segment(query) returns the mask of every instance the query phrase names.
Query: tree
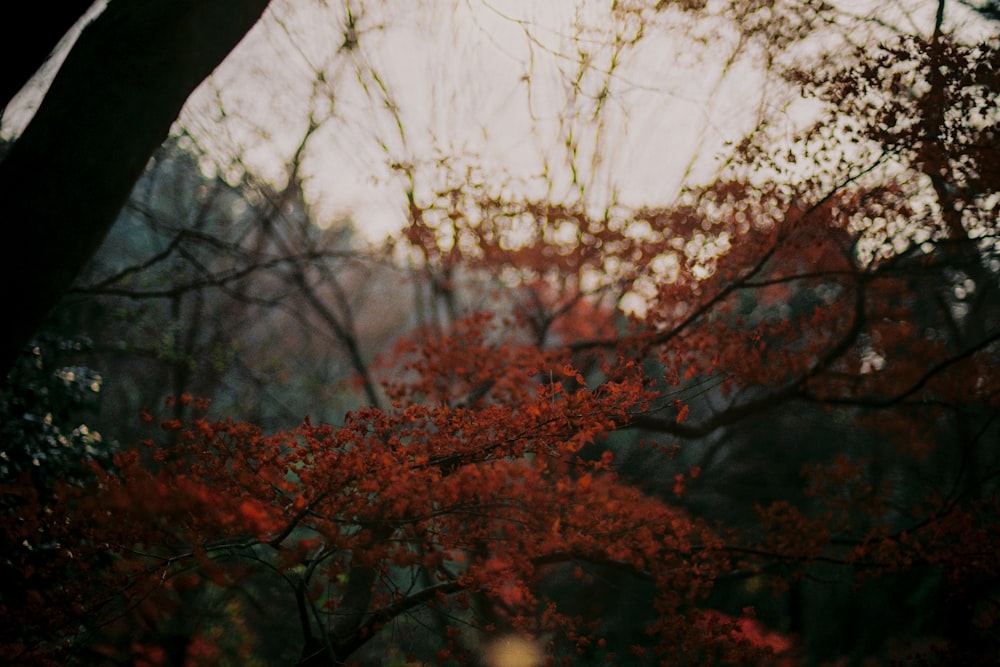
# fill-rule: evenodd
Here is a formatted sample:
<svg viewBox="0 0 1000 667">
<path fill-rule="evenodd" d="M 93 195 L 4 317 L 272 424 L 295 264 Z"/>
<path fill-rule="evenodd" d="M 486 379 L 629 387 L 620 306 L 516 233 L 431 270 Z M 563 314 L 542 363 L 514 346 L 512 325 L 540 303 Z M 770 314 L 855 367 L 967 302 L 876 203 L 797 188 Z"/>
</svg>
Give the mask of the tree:
<svg viewBox="0 0 1000 667">
<path fill-rule="evenodd" d="M 20 5 L 9 10 L 8 19 L 11 25 L 16 25 L 22 32 L 22 40 L 7 40 L 1 48 L 0 59 L 10 65 L 5 68 L 0 86 L 0 117 L 12 98 L 22 89 L 50 56 L 60 41 L 93 3 L 89 0 L 76 0 L 62 4 L 48 11 L 43 11 L 37 6 Z"/>
<path fill-rule="evenodd" d="M 79 360 L 120 381 L 109 383 L 99 419 L 126 441 L 141 437 L 128 429 L 141 408 L 160 404 L 166 396 L 187 393 L 213 397 L 217 408 L 273 428 L 293 426 L 310 409 L 327 421 L 351 407 L 338 401 L 353 374 L 364 374 L 386 333 L 410 315 L 396 295 L 401 272 L 384 259 L 354 247 L 355 232 L 349 221 L 317 227 L 291 167 L 288 184 L 279 190 L 250 178 L 236 186 L 200 172 L 209 159 L 185 134 L 167 142 L 157 152 L 105 243 L 52 314 L 76 323 L 76 331 L 102 344 Z M 401 312 L 392 318 L 375 302 L 391 297 Z M 370 404 L 381 400 L 372 387 L 363 399 Z"/>
<path fill-rule="evenodd" d="M 18 318 L 13 318 L 0 337 L 0 374 L 5 376 L 46 313 L 66 290 L 103 239 L 154 150 L 163 141 L 186 99 L 248 32 L 269 3 L 265 0 L 243 1 L 223 7 L 207 1 L 144 3 L 141 9 L 123 0 L 111 1 L 103 12 L 83 30 L 58 72 L 39 109 L 0 162 L 0 199 L 4 204 L 6 235 L 2 264 L 3 303 L 20 303 Z M 66 26 L 61 12 L 28 21 L 28 27 Z M 24 78 L 22 68 L 16 68 L 3 100 L 5 106 L 16 84 Z M 55 41 L 39 34 L 41 49 L 54 47 Z M 24 53 L 30 67 L 38 64 L 38 56 Z"/>
<path fill-rule="evenodd" d="M 996 221 L 998 56 L 995 40 L 964 40 L 943 30 L 943 3 L 923 38 L 892 30 L 884 43 L 804 63 L 770 60 L 773 71 L 821 103 L 818 122 L 789 137 L 763 121 L 737 146 L 718 178 L 663 206 L 594 205 L 534 196 L 462 173 L 443 186 L 405 164 L 409 223 L 397 248 L 422 275 L 430 313 L 375 364 L 366 359 L 353 370 L 379 385 L 375 398 L 331 425 L 312 421 L 274 433 L 226 416 L 179 419 L 176 406 L 203 412 L 208 406 L 183 393 L 148 423 L 162 430 L 142 450 L 122 452 L 87 491 L 66 489 L 45 509 L 26 496 L 20 518 L 4 517 L 8 535 L 32 548 L 37 515 L 59 532 L 48 571 L 86 563 L 56 594 L 26 586 L 21 615 L 31 635 L 6 638 L 5 658 L 73 657 L 158 664 L 215 664 L 239 644 L 276 663 L 324 664 L 488 659 L 510 634 L 559 662 L 649 664 L 996 663 L 1000 540 L 997 377 L 998 346 Z M 795 47 L 821 26 L 848 20 L 833 7 L 805 3 L 776 19 L 755 2 L 723 5 L 746 40 Z M 268 625 L 280 627 L 285 651 L 266 652 Z"/>
</svg>

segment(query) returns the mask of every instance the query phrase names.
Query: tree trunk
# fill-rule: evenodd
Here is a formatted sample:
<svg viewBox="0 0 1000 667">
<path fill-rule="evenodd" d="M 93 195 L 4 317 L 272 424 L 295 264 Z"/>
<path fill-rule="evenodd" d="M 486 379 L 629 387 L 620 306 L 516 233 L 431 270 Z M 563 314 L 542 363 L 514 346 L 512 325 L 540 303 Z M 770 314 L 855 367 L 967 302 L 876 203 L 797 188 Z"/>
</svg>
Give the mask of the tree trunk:
<svg viewBox="0 0 1000 667">
<path fill-rule="evenodd" d="M 7 3 L 4 10 L 7 32 L 6 39 L 0 39 L 0 61 L 4 64 L 0 70 L 0 115 L 10 101 L 25 85 L 47 60 L 60 41 L 93 4 L 93 0 L 63 0 L 59 2 L 25 2 Z M 17 39 L 12 38 L 16 30 Z"/>
<path fill-rule="evenodd" d="M 37 113 L 0 164 L 0 222 L 4 241 L 0 245 L 0 267 L 5 325 L 0 330 L 0 378 L 5 378 L 15 359 L 44 318 L 102 242 L 155 149 L 161 144 L 188 97 L 242 39 L 266 9 L 270 0 L 111 0 L 104 12 L 84 29 L 54 80 Z"/>
</svg>

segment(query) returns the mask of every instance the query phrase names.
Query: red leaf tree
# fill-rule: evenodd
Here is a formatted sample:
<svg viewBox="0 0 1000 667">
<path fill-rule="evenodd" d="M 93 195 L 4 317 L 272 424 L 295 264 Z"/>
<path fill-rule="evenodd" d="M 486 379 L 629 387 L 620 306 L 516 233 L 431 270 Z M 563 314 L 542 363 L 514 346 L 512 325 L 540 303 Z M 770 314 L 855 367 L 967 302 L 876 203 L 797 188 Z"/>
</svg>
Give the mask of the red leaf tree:
<svg viewBox="0 0 1000 667">
<path fill-rule="evenodd" d="M 46 567 L 86 571 L 54 588 L 28 589 L 20 610 L 47 640 L 9 641 L 3 656 L 17 662 L 77 650 L 132 664 L 216 664 L 222 652 L 252 651 L 254 633 L 220 639 L 217 628 L 275 624 L 295 634 L 294 655 L 302 666 L 372 661 L 371 647 L 400 659 L 442 663 L 495 655 L 497 638 L 516 634 L 558 663 L 598 659 L 625 664 L 792 664 L 828 658 L 994 664 L 997 658 L 1000 558 L 998 419 L 1000 304 L 996 211 L 1000 187 L 996 107 L 1000 86 L 996 43 L 960 44 L 937 31 L 927 39 L 902 38 L 849 62 L 785 74 L 834 108 L 820 123 L 776 148 L 762 133 L 751 134 L 722 178 L 667 207 L 590 213 L 586 205 L 501 197 L 468 183 L 421 201 L 412 191 L 406 241 L 447 317 L 409 333 L 368 372 L 383 379 L 371 402 L 335 425 L 306 422 L 294 430 L 269 434 L 250 424 L 205 417 L 164 420 L 165 444 L 124 453 L 86 489 L 65 488 L 49 502 L 24 494 L 6 519 L 10 544 L 34 550 L 41 532 L 54 552 Z M 628 616 L 598 598 L 606 583 L 640 588 L 647 613 Z M 851 597 L 893 615 L 872 633 L 849 622 L 861 611 Z M 769 25 L 768 39 L 786 39 L 804 27 L 790 20 Z M 489 298 L 491 308 L 463 308 L 462 290 Z M 835 650 L 822 625 L 831 623 L 851 652 Z M 633 632 L 618 636 L 612 617 L 634 624 Z"/>
</svg>

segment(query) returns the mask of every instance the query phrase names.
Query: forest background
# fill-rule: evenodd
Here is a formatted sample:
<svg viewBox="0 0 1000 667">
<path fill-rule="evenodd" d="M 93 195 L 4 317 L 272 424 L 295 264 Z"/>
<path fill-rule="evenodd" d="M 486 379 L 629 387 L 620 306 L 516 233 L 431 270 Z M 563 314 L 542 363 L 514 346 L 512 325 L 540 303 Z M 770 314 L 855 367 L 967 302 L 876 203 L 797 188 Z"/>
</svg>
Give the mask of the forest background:
<svg viewBox="0 0 1000 667">
<path fill-rule="evenodd" d="M 59 35 L 90 10 L 31 85 L 14 67 L 5 79 L 0 198 L 5 202 L 4 299 L 14 316 L 4 333 L 1 478 L 3 539 L 0 658 L 12 664 L 509 664 L 514 659 L 572 664 L 994 664 L 1000 651 L 997 517 L 998 187 L 999 8 L 993 3 L 654 2 L 572 3 L 251 3 L 218 15 L 205 0 L 135 6 L 114 0 L 105 8 L 80 2 L 63 16 L 24 16 L 44 54 L 4 53 L 33 73 Z"/>
</svg>

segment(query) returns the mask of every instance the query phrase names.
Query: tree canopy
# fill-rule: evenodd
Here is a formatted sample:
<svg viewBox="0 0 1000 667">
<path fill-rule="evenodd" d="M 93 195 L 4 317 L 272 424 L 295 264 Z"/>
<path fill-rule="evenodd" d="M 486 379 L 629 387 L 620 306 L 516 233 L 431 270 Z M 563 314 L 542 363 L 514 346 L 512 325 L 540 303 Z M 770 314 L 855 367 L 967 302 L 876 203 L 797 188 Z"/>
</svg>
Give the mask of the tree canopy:
<svg viewBox="0 0 1000 667">
<path fill-rule="evenodd" d="M 541 188 L 447 155 L 403 161 L 415 139 L 392 87 L 363 49 L 381 17 L 374 6 L 338 8 L 336 55 L 355 66 L 346 74 L 302 45 L 298 55 L 313 68 L 304 128 L 278 178 L 259 178 L 241 153 L 227 166 L 191 126 L 157 149 L 103 247 L 68 290 L 8 380 L 0 485 L 4 585 L 0 608 L 0 656 L 11 663 L 189 665 L 636 664 L 701 665 L 996 664 L 1000 600 L 1000 377 L 1000 269 L 996 209 L 1000 196 L 1000 41 L 987 9 L 937 7 L 860 14 L 825 2 L 615 2 L 595 27 L 580 18 L 567 51 L 553 51 L 569 103 L 554 130 L 569 167 L 557 173 L 547 152 Z M 703 44 L 734 43 L 723 69 L 749 58 L 769 92 L 708 176 L 692 167 L 669 200 L 631 203 L 602 164 L 615 107 L 642 88 L 625 74 L 654 35 L 670 33 Z M 401 192 L 403 227 L 387 244 L 362 244 L 355 221 L 323 219 L 310 191 L 310 161 L 339 117 L 329 83 L 355 81 L 388 119 L 375 143 Z M 525 38 L 533 57 L 528 79 L 546 72 L 539 53 L 551 48 L 539 24 L 503 15 Z M 280 29 L 294 35 L 293 15 L 280 14 Z"/>
</svg>

